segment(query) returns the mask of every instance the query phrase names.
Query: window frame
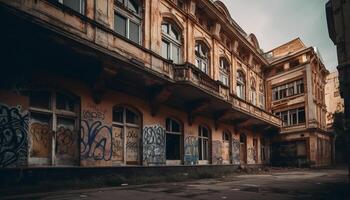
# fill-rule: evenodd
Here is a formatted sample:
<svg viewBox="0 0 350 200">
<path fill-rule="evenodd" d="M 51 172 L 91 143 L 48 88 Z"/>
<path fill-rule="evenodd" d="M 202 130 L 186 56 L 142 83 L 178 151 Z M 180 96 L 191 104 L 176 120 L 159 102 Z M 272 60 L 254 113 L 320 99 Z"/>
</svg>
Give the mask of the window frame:
<svg viewBox="0 0 350 200">
<path fill-rule="evenodd" d="M 210 134 L 211 134 L 210 130 L 207 126 L 203 125 L 199 125 L 198 128 L 198 156 L 199 154 L 198 160 L 201 161 L 209 161 L 209 150 Z M 203 132 L 205 132 L 202 130 L 206 130 L 208 133 L 208 137 L 204 136 Z M 206 147 L 206 148 L 204 147 L 205 145 Z M 205 150 L 207 151 L 204 151 Z"/>
<path fill-rule="evenodd" d="M 116 33 L 129 40 L 140 45 L 142 45 L 142 27 L 143 19 L 141 9 L 142 11 L 142 3 L 140 3 L 139 7 L 139 11 L 140 12 L 136 13 L 132 11 L 127 7 L 125 2 L 130 1 L 128 0 L 123 0 L 124 2 L 125 3 L 121 3 L 118 1 L 114 1 L 114 30 Z M 125 35 L 123 35 L 117 31 L 116 20 L 116 16 L 118 15 L 126 19 L 125 26 Z M 130 23 L 133 23 L 137 25 L 138 29 L 138 40 L 137 42 L 131 39 L 130 36 Z"/>
<path fill-rule="evenodd" d="M 208 45 L 207 45 L 202 41 L 196 41 L 195 44 L 195 65 L 199 70 L 208 75 L 210 75 L 210 49 Z M 206 50 L 206 54 L 203 53 L 204 50 Z M 198 55 L 197 53 L 198 51 Z"/>
<path fill-rule="evenodd" d="M 246 82 L 245 75 L 241 70 L 237 70 L 236 83 L 236 95 L 240 98 L 244 100 L 245 100 L 245 94 Z M 240 88 L 239 92 L 238 89 L 238 88 Z"/>
<path fill-rule="evenodd" d="M 54 2 L 57 2 L 75 11 L 76 12 L 80 13 L 81 15 L 85 15 L 86 11 L 86 0 L 78 0 L 80 1 L 79 4 L 79 11 L 74 8 L 73 8 L 68 5 L 64 3 L 64 0 L 55 0 L 56 1 Z M 52 0 L 49 1 L 54 1 Z"/>
<path fill-rule="evenodd" d="M 230 82 L 230 64 L 228 60 L 224 57 L 220 57 L 219 62 L 219 80 L 223 85 L 228 86 L 229 86 Z M 226 67 L 225 65 L 226 63 Z"/>
<path fill-rule="evenodd" d="M 80 114 L 79 116 L 80 108 L 80 102 L 79 98 L 64 91 L 55 89 L 41 89 L 37 90 L 33 90 L 28 93 L 35 92 L 46 92 L 50 95 L 49 102 L 50 108 L 40 108 L 40 106 L 35 106 L 31 105 L 31 98 L 29 94 L 29 104 L 30 122 L 34 119 L 33 115 L 39 115 L 47 117 L 49 120 L 48 124 L 50 129 L 54 134 L 51 138 L 50 142 L 51 146 L 49 146 L 50 150 L 50 157 L 46 164 L 56 165 L 58 160 L 57 156 L 57 131 L 59 127 L 59 119 L 61 118 L 63 119 L 74 120 L 74 129 L 73 131 L 77 133 L 77 137 L 79 137 L 80 125 Z M 59 93 L 60 93 L 68 97 L 74 101 L 74 111 L 71 111 L 57 108 L 57 97 Z M 28 152 L 28 159 L 35 159 L 39 157 L 30 156 L 30 152 Z M 44 157 L 43 160 L 47 160 Z M 31 123 L 28 125 L 31 126 Z"/>
<path fill-rule="evenodd" d="M 121 128 L 123 132 L 121 138 L 122 136 L 123 144 L 123 157 L 122 164 L 124 165 L 128 165 L 127 154 L 127 147 L 126 149 L 127 141 L 127 128 L 138 128 L 139 130 L 139 134 L 138 139 L 140 140 L 142 136 L 141 137 L 142 121 L 142 116 L 140 112 L 138 111 L 137 110 L 125 105 L 114 105 L 112 111 L 112 128 L 114 127 Z M 127 118 L 127 110 L 131 111 L 134 115 L 138 117 L 138 119 L 137 123 L 128 123 Z M 114 118 L 114 111 L 121 108 L 123 111 L 122 122 L 115 121 Z M 138 160 L 135 162 L 140 162 L 140 155 L 138 155 Z"/>
<path fill-rule="evenodd" d="M 167 118 L 166 119 L 166 126 L 165 130 L 166 136 L 169 134 L 179 136 L 179 154 L 179 159 L 168 159 L 167 154 L 166 155 L 166 160 L 173 161 L 180 161 L 182 159 L 182 155 L 181 157 L 183 151 L 182 146 L 183 148 L 183 141 L 182 143 L 183 137 L 183 126 L 181 122 L 173 118 L 169 117 Z M 172 128 L 172 124 L 173 122 L 177 123 L 179 127 L 179 132 L 173 131 Z M 166 129 L 169 127 L 167 125 L 168 121 L 169 119 L 170 125 L 169 124 L 170 130 Z M 166 147 L 167 149 L 167 146 Z"/>
<path fill-rule="evenodd" d="M 304 79 L 300 79 L 280 85 L 272 88 L 272 101 L 277 101 L 282 100 L 287 98 L 305 93 L 304 86 Z"/>
<path fill-rule="evenodd" d="M 162 22 L 161 26 L 162 44 L 163 42 L 168 43 L 167 50 L 167 57 L 161 56 L 164 57 L 166 59 L 171 60 L 176 64 L 180 64 L 182 61 L 182 42 L 181 44 L 182 36 L 182 32 L 180 28 L 172 23 L 168 21 L 163 21 L 163 24 Z M 173 48 L 176 47 L 178 50 L 177 60 L 174 60 Z M 173 29 L 176 33 L 177 33 L 179 38 L 175 38 L 170 34 Z M 165 33 L 163 30 L 163 25 L 166 25 L 167 27 L 168 33 Z M 163 54 L 163 45 L 162 46 L 161 44 L 161 54 Z"/>
<path fill-rule="evenodd" d="M 295 109 L 286 110 L 282 111 L 274 112 L 276 116 L 277 116 L 282 119 L 282 126 L 285 127 L 295 126 L 304 125 L 306 122 L 306 116 L 305 107 L 304 107 L 293 108 Z M 293 118 L 294 120 L 293 114 L 295 115 L 296 123 L 294 123 Z M 303 119 L 302 121 L 300 120 Z"/>
</svg>

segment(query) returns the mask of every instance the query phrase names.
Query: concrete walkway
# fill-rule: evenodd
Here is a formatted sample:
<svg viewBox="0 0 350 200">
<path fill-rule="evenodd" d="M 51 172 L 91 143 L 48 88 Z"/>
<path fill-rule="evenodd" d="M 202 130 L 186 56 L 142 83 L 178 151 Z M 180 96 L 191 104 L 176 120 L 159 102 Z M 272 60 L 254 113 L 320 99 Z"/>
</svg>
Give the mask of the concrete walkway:
<svg viewBox="0 0 350 200">
<path fill-rule="evenodd" d="M 92 200 L 96 199 L 103 200 L 157 200 L 172 199 L 176 200 L 187 199 L 233 199 L 237 200 L 242 199 L 258 200 L 267 199 L 274 199 L 278 200 L 291 199 L 313 199 L 311 200 L 322 199 L 341 200 L 350 199 L 350 186 L 347 182 L 347 171 L 342 169 L 316 170 L 302 170 L 298 169 L 294 170 L 273 171 L 266 174 L 242 174 L 244 175 L 235 174 L 218 179 L 205 179 L 193 181 L 132 186 L 125 186 L 110 188 L 104 188 L 85 190 L 65 191 L 49 193 L 32 194 L 17 196 L 6 197 L 5 199 L 31 199 L 54 200 Z"/>
</svg>

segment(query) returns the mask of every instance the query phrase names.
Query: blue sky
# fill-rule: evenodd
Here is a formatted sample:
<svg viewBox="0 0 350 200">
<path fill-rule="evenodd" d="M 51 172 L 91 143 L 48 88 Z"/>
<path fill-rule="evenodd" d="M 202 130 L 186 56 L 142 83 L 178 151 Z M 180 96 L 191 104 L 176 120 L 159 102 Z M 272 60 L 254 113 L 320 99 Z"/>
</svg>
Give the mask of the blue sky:
<svg viewBox="0 0 350 200">
<path fill-rule="evenodd" d="M 221 0 L 225 4 L 230 12 L 232 18 L 248 33 L 253 33 L 257 36 L 261 48 L 265 51 L 267 51 L 298 37 L 308 46 L 316 46 L 319 50 L 324 61 L 324 63 L 328 70 L 333 71 L 336 69 L 337 63 L 336 49 L 329 37 L 328 33 L 325 10 L 325 3 L 329 0 Z"/>
</svg>

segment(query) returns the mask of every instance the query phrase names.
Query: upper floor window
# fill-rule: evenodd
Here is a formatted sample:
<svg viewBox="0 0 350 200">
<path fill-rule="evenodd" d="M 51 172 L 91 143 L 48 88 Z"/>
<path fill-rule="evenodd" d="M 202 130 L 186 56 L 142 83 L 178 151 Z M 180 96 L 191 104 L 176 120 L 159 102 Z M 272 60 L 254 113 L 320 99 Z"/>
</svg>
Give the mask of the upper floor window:
<svg viewBox="0 0 350 200">
<path fill-rule="evenodd" d="M 219 77 L 220 83 L 221 81 L 224 85 L 229 86 L 229 70 L 230 66 L 228 62 L 225 58 L 220 58 L 220 64 L 219 68 L 220 74 L 219 72 Z"/>
<path fill-rule="evenodd" d="M 251 81 L 251 101 L 253 105 L 256 105 L 257 104 L 256 95 L 257 91 L 256 93 L 256 82 L 254 78 L 252 78 Z"/>
<path fill-rule="evenodd" d="M 299 94 L 304 93 L 304 84 L 303 79 L 302 79 L 289 83 L 276 87 L 275 86 L 272 90 L 272 97 L 273 101 L 279 100 L 282 99 L 295 95 Z"/>
<path fill-rule="evenodd" d="M 209 74 L 209 48 L 202 42 L 196 42 L 195 49 L 195 57 L 196 55 L 195 66 L 197 67 L 202 71 L 207 74 Z"/>
<path fill-rule="evenodd" d="M 264 94 L 260 94 L 259 96 L 259 100 L 260 104 L 259 106 L 261 109 L 265 109 L 265 101 Z"/>
<path fill-rule="evenodd" d="M 85 0 L 56 0 L 60 3 L 61 3 L 66 6 L 82 14 L 84 14 L 85 8 Z"/>
<path fill-rule="evenodd" d="M 181 57 L 181 32 L 179 28 L 178 28 L 173 24 L 167 22 L 162 24 L 162 44 L 161 48 L 162 56 L 167 59 L 172 61 L 177 64 L 180 63 Z"/>
<path fill-rule="evenodd" d="M 239 98 L 245 99 L 245 77 L 242 71 L 237 71 L 237 80 L 236 89 L 236 93 Z"/>
<path fill-rule="evenodd" d="M 281 118 L 283 123 L 283 126 L 292 126 L 302 124 L 306 123 L 305 122 L 305 108 L 303 107 L 299 107 L 301 108 L 298 108 L 290 110 L 278 112 L 275 113 L 275 115 Z"/>
<path fill-rule="evenodd" d="M 114 17 L 114 29 L 117 33 L 134 42 L 140 44 L 141 42 L 141 24 L 142 20 L 140 12 L 141 3 L 137 0 L 117 0 Z"/>
</svg>

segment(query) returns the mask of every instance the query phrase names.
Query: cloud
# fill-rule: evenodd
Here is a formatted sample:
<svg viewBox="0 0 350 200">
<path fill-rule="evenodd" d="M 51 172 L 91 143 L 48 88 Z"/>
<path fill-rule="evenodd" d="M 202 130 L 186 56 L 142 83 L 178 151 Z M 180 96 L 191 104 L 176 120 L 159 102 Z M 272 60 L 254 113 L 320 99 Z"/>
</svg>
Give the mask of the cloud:
<svg viewBox="0 0 350 200">
<path fill-rule="evenodd" d="M 229 10 L 233 19 L 248 33 L 254 33 L 257 37 L 262 48 L 266 51 L 283 44 L 295 38 L 300 37 L 307 46 L 316 46 L 320 51 L 326 66 L 330 71 L 334 71 L 337 65 L 336 48 L 329 38 L 328 33 L 325 12 L 325 4 L 327 0 L 243 0 L 222 0 Z"/>
</svg>

